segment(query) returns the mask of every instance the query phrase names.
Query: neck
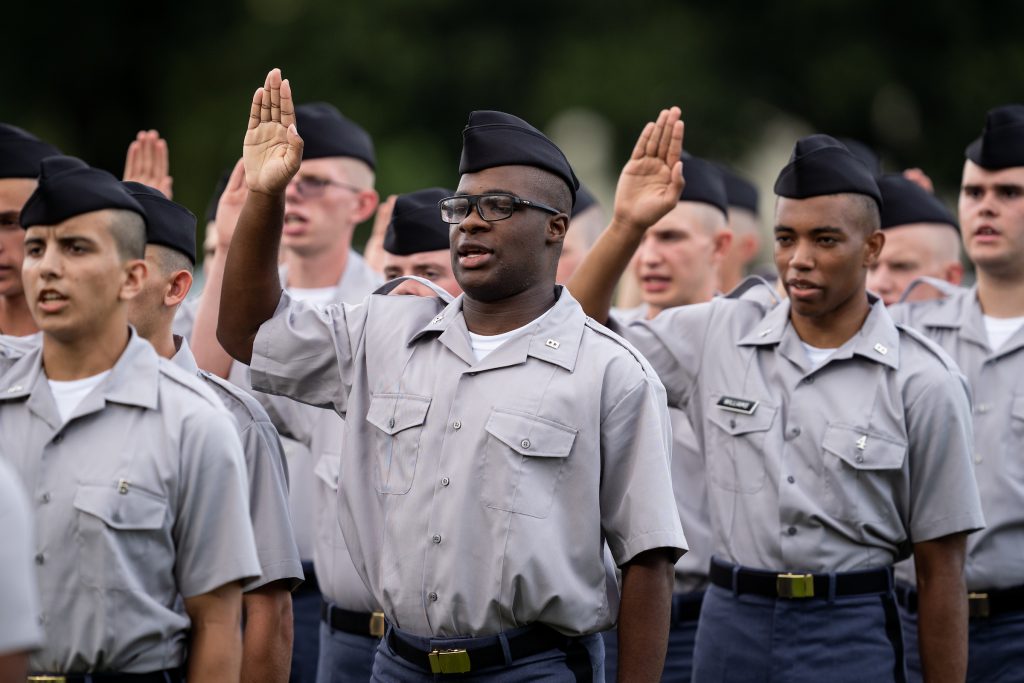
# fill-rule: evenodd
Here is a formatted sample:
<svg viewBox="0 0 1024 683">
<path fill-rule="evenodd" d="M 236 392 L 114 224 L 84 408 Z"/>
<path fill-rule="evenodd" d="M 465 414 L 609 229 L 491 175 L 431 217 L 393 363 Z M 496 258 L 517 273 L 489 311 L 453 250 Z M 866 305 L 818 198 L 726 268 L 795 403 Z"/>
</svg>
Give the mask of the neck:
<svg viewBox="0 0 1024 683">
<path fill-rule="evenodd" d="M 1008 318 L 1024 316 L 1024 278 L 999 277 L 978 269 L 977 274 L 977 293 L 979 302 L 984 314 L 996 318 Z"/>
<path fill-rule="evenodd" d="M 87 378 L 111 369 L 123 353 L 128 343 L 129 333 L 127 322 L 123 321 L 121 325 L 111 326 L 100 335 L 88 334 L 72 340 L 62 339 L 44 333 L 42 350 L 43 366 L 49 379 L 59 381 L 69 381 Z"/>
<path fill-rule="evenodd" d="M 32 316 L 24 295 L 20 293 L 12 296 L 0 296 L 0 334 L 15 336 L 25 336 L 39 331 Z"/>
<path fill-rule="evenodd" d="M 166 327 L 162 327 L 155 335 L 145 337 L 154 348 L 159 356 L 166 359 L 172 359 L 178 350 L 170 323 Z"/>
<path fill-rule="evenodd" d="M 671 306 L 660 306 L 652 304 L 647 304 L 645 316 L 647 320 L 653 319 L 663 311 L 671 308 L 709 302 L 714 298 L 716 291 L 714 281 L 710 281 L 703 286 L 692 296 Z"/>
<path fill-rule="evenodd" d="M 284 261 L 286 268 L 286 286 L 307 289 L 330 287 L 336 285 L 340 280 L 347 266 L 350 246 L 346 241 L 331 249 L 310 254 L 300 254 L 291 250 L 286 250 Z"/>
<path fill-rule="evenodd" d="M 484 302 L 475 300 L 466 295 L 463 300 L 463 314 L 469 331 L 477 334 L 491 336 L 517 329 L 526 325 L 541 316 L 554 305 L 556 298 L 553 283 L 545 283 L 544 286 L 532 288 L 503 300 L 492 302 Z"/>
<path fill-rule="evenodd" d="M 744 278 L 743 268 L 739 266 L 735 268 L 724 267 L 719 269 L 720 291 L 724 293 L 731 292 Z"/>
<path fill-rule="evenodd" d="M 802 341 L 817 348 L 838 348 L 855 335 L 862 327 L 871 310 L 871 306 L 867 299 L 866 293 L 863 288 L 844 304 L 828 314 L 819 316 L 803 316 L 798 314 L 791 308 L 790 319 L 796 332 Z"/>
</svg>

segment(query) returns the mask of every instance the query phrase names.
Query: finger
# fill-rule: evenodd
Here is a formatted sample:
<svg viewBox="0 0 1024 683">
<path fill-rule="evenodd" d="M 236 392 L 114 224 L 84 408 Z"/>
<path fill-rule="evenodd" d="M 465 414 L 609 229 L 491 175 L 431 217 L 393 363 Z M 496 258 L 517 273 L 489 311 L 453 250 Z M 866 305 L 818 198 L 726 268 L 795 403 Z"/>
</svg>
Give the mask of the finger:
<svg viewBox="0 0 1024 683">
<path fill-rule="evenodd" d="M 649 139 L 653 133 L 654 127 L 654 122 L 648 122 L 645 126 L 639 137 L 631 155 L 631 159 L 639 159 L 643 157 Z"/>
<path fill-rule="evenodd" d="M 140 152 L 139 159 L 140 163 L 139 170 L 141 175 L 148 177 L 152 172 L 152 144 L 150 135 L 147 131 L 143 136 L 140 142 Z"/>
<path fill-rule="evenodd" d="M 285 157 L 286 164 L 293 174 L 297 172 L 301 162 L 304 144 L 302 139 L 299 135 L 296 127 L 293 123 L 287 130 L 288 149 L 286 150 Z"/>
<path fill-rule="evenodd" d="M 665 125 L 665 121 L 668 115 L 667 110 L 661 110 L 655 124 L 650 138 L 645 149 L 644 157 L 656 157 L 659 144 Z"/>
<path fill-rule="evenodd" d="M 277 122 L 281 122 L 281 89 L 282 85 L 280 75 L 280 70 L 275 69 L 273 78 L 271 84 L 271 120 Z"/>
<path fill-rule="evenodd" d="M 154 156 L 154 168 L 159 176 L 169 176 L 169 164 L 168 147 L 166 141 L 162 138 L 158 136 L 155 143 Z"/>
<path fill-rule="evenodd" d="M 124 173 L 124 178 L 128 180 L 132 179 L 136 176 L 137 172 L 138 140 L 133 140 L 130 144 L 127 150 Z"/>
<path fill-rule="evenodd" d="M 675 124 L 679 121 L 681 112 L 678 107 L 671 107 L 668 111 L 665 122 L 665 127 L 662 131 L 662 135 L 659 141 L 658 154 L 658 158 L 663 159 L 670 165 L 674 164 L 675 159 L 669 157 L 674 131 L 675 133 Z M 680 158 L 676 155 L 676 159 Z"/>
<path fill-rule="evenodd" d="M 685 181 L 683 177 L 683 163 L 681 160 L 677 160 L 673 166 L 670 181 L 670 196 L 678 197 L 681 195 L 685 185 Z"/>
<path fill-rule="evenodd" d="M 263 88 L 257 88 L 254 94 L 252 101 L 247 129 L 250 130 L 255 128 L 261 123 L 261 108 Z"/>
<path fill-rule="evenodd" d="M 675 120 L 672 126 L 669 145 L 665 159 L 665 163 L 671 165 L 676 161 L 680 159 L 682 153 L 685 123 L 680 120 Z"/>
<path fill-rule="evenodd" d="M 168 199 L 173 199 L 173 177 L 169 176 L 165 177 L 161 190 Z"/>
<path fill-rule="evenodd" d="M 260 116 L 261 122 L 266 122 L 270 121 L 270 89 L 272 77 L 274 70 L 271 70 L 266 77 L 261 98 L 261 107 Z"/>
<path fill-rule="evenodd" d="M 287 127 L 291 127 L 297 123 L 295 116 L 295 111 L 289 79 L 284 79 L 282 82 L 280 92 L 281 123 Z"/>
</svg>

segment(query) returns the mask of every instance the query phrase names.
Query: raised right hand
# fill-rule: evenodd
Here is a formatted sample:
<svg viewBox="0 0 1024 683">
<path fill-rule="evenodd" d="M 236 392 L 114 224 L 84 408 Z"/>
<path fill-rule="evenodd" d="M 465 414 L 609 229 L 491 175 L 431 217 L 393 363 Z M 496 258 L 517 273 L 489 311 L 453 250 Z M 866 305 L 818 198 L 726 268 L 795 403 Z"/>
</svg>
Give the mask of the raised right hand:
<svg viewBox="0 0 1024 683">
<path fill-rule="evenodd" d="M 298 133 L 295 124 L 295 110 L 288 79 L 282 81 L 280 69 L 275 68 L 268 73 L 264 86 L 255 92 L 251 107 L 248 126 L 243 145 L 243 159 L 246 182 L 250 191 L 266 194 L 282 194 L 292 177 L 298 172 L 302 156 L 303 142 Z"/>
<path fill-rule="evenodd" d="M 683 188 L 681 153 L 683 138 L 683 125 L 678 107 L 660 111 L 657 121 L 648 123 L 641 134 L 630 158 L 622 170 L 616 190 L 613 213 L 613 222 L 635 230 L 645 230 L 655 223 L 676 206 Z"/>
<path fill-rule="evenodd" d="M 215 222 L 217 239 L 217 246 L 225 255 L 231 242 L 241 212 L 249 193 L 247 186 L 243 160 L 239 159 L 232 171 L 224 191 L 219 198 Z"/>
</svg>

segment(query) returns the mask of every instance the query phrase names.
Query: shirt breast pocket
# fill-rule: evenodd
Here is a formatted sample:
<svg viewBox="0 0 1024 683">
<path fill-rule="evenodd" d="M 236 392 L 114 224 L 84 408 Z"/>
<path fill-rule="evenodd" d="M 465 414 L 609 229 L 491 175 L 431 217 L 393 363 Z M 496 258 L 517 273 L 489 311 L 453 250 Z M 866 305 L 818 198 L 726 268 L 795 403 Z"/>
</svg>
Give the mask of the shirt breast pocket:
<svg viewBox="0 0 1024 683">
<path fill-rule="evenodd" d="M 825 500 L 826 511 L 837 519 L 850 522 L 869 523 L 889 519 L 897 514 L 894 497 L 907 453 L 907 439 L 901 436 L 873 429 L 863 429 L 840 424 L 828 424 L 822 441 Z"/>
<path fill-rule="evenodd" d="M 371 441 L 378 467 L 377 492 L 384 494 L 402 495 L 407 493 L 411 488 L 415 473 L 422 430 L 431 401 L 429 397 L 407 394 L 378 394 L 372 396 L 366 419 L 374 427 Z"/>
<path fill-rule="evenodd" d="M 707 416 L 712 425 L 709 429 L 705 457 L 709 481 L 717 487 L 734 492 L 748 494 L 758 492 L 763 488 L 766 476 L 765 449 L 767 436 L 773 424 L 777 408 L 760 402 L 754 404 L 753 412 L 747 413 L 727 410 L 719 406 L 722 397 L 714 396 Z"/>
<path fill-rule="evenodd" d="M 135 486 L 119 487 L 113 483 L 104 485 L 81 485 L 74 496 L 73 505 L 76 510 L 76 539 L 79 545 L 79 559 L 77 569 L 86 585 L 105 589 L 144 590 L 157 569 L 154 562 L 173 554 L 169 538 L 170 529 L 166 522 L 168 507 L 166 499 Z"/>
<path fill-rule="evenodd" d="M 482 494 L 485 505 L 490 508 L 540 518 L 547 518 L 560 480 L 578 430 L 537 416 L 504 409 L 493 409 L 485 426 L 487 432 L 485 457 L 481 459 Z"/>
</svg>

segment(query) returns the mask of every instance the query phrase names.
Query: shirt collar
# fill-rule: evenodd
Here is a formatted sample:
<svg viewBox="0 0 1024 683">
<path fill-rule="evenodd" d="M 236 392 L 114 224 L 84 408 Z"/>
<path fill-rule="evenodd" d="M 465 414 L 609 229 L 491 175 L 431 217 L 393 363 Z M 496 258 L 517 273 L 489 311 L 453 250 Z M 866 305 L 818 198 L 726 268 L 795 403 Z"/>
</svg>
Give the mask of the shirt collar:
<svg viewBox="0 0 1024 683">
<path fill-rule="evenodd" d="M 174 335 L 174 339 L 177 349 L 175 355 L 170 359 L 172 363 L 191 374 L 198 374 L 199 368 L 187 340 L 183 337 L 178 335 Z"/>
</svg>

